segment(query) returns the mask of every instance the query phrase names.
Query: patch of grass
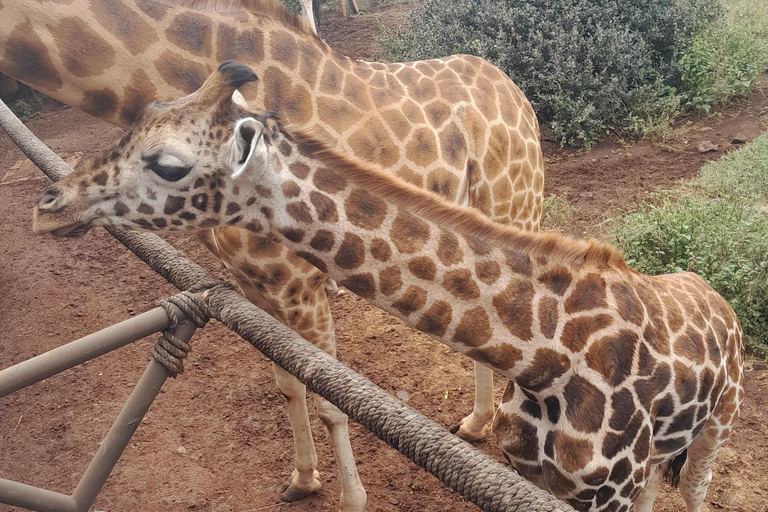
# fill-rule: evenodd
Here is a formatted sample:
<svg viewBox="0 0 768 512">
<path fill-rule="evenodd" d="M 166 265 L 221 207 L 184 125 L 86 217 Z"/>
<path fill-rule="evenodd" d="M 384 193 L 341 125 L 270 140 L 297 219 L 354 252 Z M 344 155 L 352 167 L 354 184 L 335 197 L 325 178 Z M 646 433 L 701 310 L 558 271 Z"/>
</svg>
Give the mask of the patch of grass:
<svg viewBox="0 0 768 512">
<path fill-rule="evenodd" d="M 17 97 L 8 104 L 11 111 L 24 123 L 25 123 L 40 116 L 43 106 L 41 95 L 30 88 L 22 87 L 18 93 Z"/>
<path fill-rule="evenodd" d="M 564 231 L 572 222 L 578 211 L 578 209 L 570 203 L 564 195 L 552 194 L 545 197 L 542 206 L 542 215 L 541 220 L 542 230 L 553 231 Z"/>
<path fill-rule="evenodd" d="M 623 248 L 628 264 L 643 273 L 656 274 L 692 271 L 700 275 L 732 305 L 742 323 L 749 350 L 768 357 L 768 134 L 764 134 L 747 146 L 705 166 L 699 177 L 677 190 L 654 194 L 635 211 L 617 220 L 612 229 L 612 242 Z"/>
</svg>

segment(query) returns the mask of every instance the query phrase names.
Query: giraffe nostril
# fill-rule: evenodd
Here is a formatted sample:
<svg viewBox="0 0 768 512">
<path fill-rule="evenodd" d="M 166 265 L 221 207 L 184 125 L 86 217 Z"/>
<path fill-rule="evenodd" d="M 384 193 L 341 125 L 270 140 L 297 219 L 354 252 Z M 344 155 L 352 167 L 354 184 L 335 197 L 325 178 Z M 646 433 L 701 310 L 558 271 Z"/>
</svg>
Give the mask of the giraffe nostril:
<svg viewBox="0 0 768 512">
<path fill-rule="evenodd" d="M 49 211 L 54 210 L 58 204 L 58 200 L 62 194 L 60 190 L 53 187 L 51 187 L 45 190 L 39 199 L 37 205 L 39 209 Z"/>
</svg>

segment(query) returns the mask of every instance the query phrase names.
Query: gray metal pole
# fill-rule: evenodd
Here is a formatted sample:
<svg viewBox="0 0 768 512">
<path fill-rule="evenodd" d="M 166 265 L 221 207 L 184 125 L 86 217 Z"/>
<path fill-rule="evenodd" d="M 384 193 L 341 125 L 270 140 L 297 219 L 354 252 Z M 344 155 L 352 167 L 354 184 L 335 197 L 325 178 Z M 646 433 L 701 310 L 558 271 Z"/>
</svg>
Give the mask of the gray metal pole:
<svg viewBox="0 0 768 512">
<path fill-rule="evenodd" d="M 21 507 L 40 512 L 78 512 L 77 504 L 73 498 L 74 497 L 51 491 L 4 479 L 0 479 L 0 503 Z"/>
<path fill-rule="evenodd" d="M 89 335 L 0 371 L 0 397 L 4 396 L 84 362 L 131 343 L 154 333 L 166 329 L 169 325 L 169 318 L 162 306 Z"/>
<path fill-rule="evenodd" d="M 153 401 L 159 392 L 168 375 L 164 367 L 154 359 L 152 359 L 99 448 L 72 495 L 78 505 L 78 511 L 87 512 L 90 506 L 95 500 L 97 496 L 118 460 Z M 190 320 L 186 320 L 177 327 L 175 335 L 183 341 L 188 343 L 197 326 Z M 186 318 L 181 313 L 180 318 Z"/>
</svg>

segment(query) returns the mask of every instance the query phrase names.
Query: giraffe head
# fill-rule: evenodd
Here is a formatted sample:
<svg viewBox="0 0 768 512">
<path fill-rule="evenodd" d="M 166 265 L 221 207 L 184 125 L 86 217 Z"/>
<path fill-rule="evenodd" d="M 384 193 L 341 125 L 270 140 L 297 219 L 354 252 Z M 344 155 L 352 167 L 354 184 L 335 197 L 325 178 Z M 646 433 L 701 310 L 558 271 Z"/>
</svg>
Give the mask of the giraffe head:
<svg viewBox="0 0 768 512">
<path fill-rule="evenodd" d="M 237 200 L 240 195 L 240 182 L 247 179 L 253 183 L 253 175 L 269 165 L 269 132 L 278 130 L 276 120 L 271 113 L 254 113 L 246 110 L 237 89 L 257 79 L 251 68 L 227 60 L 195 93 L 169 103 L 152 103 L 146 107 L 130 130 L 97 158 L 85 162 L 64 179 L 48 187 L 42 194 L 34 211 L 33 229 L 37 234 L 49 232 L 57 236 L 79 237 L 95 225 L 111 225 L 149 231 L 188 231 L 235 224 L 243 220 Z M 242 175 L 247 167 L 249 177 Z"/>
</svg>

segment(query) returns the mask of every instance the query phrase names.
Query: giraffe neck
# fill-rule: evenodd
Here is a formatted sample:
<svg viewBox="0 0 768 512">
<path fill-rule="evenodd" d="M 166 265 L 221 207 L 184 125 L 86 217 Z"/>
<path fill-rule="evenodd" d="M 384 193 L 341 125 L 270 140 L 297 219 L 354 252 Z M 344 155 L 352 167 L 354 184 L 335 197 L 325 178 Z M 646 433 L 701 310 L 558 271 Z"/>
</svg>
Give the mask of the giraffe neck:
<svg viewBox="0 0 768 512">
<path fill-rule="evenodd" d="M 307 30 L 303 23 L 271 1 L 249 2 L 250 11 L 237 6 L 222 11 L 193 9 L 141 0 L 111 0 L 32 3 L 11 0 L 2 2 L 0 32 L 0 71 L 28 84 L 44 94 L 122 127 L 128 127 L 145 105 L 156 100 L 165 101 L 194 92 L 223 60 L 235 59 L 249 65 L 262 80 L 243 92 L 249 102 L 260 98 L 266 109 L 280 111 L 286 120 L 301 124 L 309 123 L 313 114 L 308 92 L 326 75 L 336 73 L 331 79 L 342 80 L 341 75 L 359 65 L 338 54 Z M 210 9 L 226 8 L 212 3 Z"/>
<path fill-rule="evenodd" d="M 528 359 L 542 346 L 552 346 L 557 319 L 550 310 L 553 299 L 534 299 L 535 290 L 549 287 L 551 297 L 565 298 L 570 283 L 600 267 L 630 272 L 619 252 L 595 242 L 582 242 L 551 234 L 525 232 L 492 224 L 474 210 L 455 206 L 434 195 L 396 180 L 374 167 L 356 163 L 305 140 L 296 147 L 279 140 L 274 142 L 273 172 L 268 172 L 256 190 L 261 197 L 239 223 L 244 227 L 259 226 L 358 295 L 474 359 L 487 364 L 509 378 L 516 378 L 517 361 Z"/>
</svg>

